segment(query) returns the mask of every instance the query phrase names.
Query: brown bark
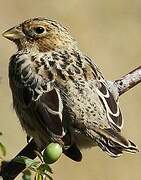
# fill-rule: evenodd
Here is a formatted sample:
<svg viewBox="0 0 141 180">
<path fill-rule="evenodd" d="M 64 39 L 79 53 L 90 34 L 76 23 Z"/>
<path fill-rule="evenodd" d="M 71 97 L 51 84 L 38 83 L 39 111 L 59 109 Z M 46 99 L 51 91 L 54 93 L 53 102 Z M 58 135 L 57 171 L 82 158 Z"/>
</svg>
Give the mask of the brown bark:
<svg viewBox="0 0 141 180">
<path fill-rule="evenodd" d="M 136 85 L 141 82 L 141 66 L 137 68 L 132 71 L 126 75 L 119 79 L 114 81 L 115 86 L 117 86 L 119 94 L 120 95 L 121 95 L 126 92 L 130 89 L 134 87 Z"/>
</svg>

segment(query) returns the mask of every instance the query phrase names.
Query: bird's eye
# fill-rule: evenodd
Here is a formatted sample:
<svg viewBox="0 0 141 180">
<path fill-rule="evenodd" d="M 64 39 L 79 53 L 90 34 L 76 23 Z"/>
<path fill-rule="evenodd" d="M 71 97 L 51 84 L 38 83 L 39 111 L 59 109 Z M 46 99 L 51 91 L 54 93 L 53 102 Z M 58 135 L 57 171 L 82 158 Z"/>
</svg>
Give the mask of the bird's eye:
<svg viewBox="0 0 141 180">
<path fill-rule="evenodd" d="M 41 27 L 37 27 L 34 29 L 37 34 L 42 34 L 45 30 L 45 28 L 40 26 Z"/>
</svg>

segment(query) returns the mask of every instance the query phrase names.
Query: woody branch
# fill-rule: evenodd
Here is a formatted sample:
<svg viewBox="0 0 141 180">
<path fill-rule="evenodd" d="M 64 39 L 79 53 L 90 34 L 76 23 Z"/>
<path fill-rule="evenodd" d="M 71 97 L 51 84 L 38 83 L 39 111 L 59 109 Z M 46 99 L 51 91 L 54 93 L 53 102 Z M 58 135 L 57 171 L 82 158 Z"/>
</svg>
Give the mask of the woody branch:
<svg viewBox="0 0 141 180">
<path fill-rule="evenodd" d="M 123 94 L 132 88 L 136 85 L 140 83 L 141 81 L 141 66 L 139 66 L 139 67 L 130 72 L 126 75 L 117 80 L 114 81 L 115 86 L 118 88 L 119 95 L 122 95 Z"/>
</svg>

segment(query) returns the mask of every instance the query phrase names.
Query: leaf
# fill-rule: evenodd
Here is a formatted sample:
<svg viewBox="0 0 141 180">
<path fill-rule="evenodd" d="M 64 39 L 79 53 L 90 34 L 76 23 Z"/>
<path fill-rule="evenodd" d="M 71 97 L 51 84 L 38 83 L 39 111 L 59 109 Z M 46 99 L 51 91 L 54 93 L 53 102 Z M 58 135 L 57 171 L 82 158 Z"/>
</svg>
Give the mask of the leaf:
<svg viewBox="0 0 141 180">
<path fill-rule="evenodd" d="M 27 169 L 29 167 L 31 167 L 37 168 L 37 165 L 41 162 L 38 162 L 34 160 L 24 156 L 19 156 L 15 158 L 14 161 L 21 163 L 26 165 Z"/>
<path fill-rule="evenodd" d="M 53 174 L 53 172 L 51 168 L 48 164 L 41 164 L 38 168 L 39 171 L 43 173 L 46 171 Z"/>
<path fill-rule="evenodd" d="M 37 167 L 31 165 L 31 166 L 27 168 L 32 171 L 37 172 Z"/>
<path fill-rule="evenodd" d="M 31 180 L 31 174 L 30 170 L 26 169 L 24 172 L 23 170 L 23 174 L 22 179 L 25 180 Z"/>
<path fill-rule="evenodd" d="M 2 154 L 2 156 L 6 156 L 6 150 L 5 146 L 1 143 L 0 144 L 0 150 Z"/>
</svg>

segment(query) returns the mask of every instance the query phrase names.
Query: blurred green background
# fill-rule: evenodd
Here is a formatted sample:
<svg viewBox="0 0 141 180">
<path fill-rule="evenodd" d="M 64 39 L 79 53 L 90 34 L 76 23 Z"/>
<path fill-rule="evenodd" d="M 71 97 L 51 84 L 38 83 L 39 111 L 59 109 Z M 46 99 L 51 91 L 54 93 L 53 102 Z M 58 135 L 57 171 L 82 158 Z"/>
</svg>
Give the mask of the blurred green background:
<svg viewBox="0 0 141 180">
<path fill-rule="evenodd" d="M 141 0 L 136 0 L 132 1 L 126 0 L 120 0 L 116 1 L 110 0 L 73 0 L 69 1 L 65 0 L 26 0 L 22 1 L 16 0 L 0 0 L 0 33 L 28 18 L 42 16 L 57 20 L 66 26 L 72 33 L 78 42 L 81 49 L 84 52 L 94 60 L 101 68 L 107 79 L 115 79 L 120 77 L 141 64 Z M 134 155 L 126 154 L 118 159 L 113 159 L 109 157 L 98 148 L 94 148 L 83 152 L 84 157 L 82 163 L 76 163 L 63 156 L 53 165 L 54 173 L 54 180 L 60 180 L 65 179 L 69 180 L 76 179 L 87 180 L 85 179 L 106 180 L 141 180 L 141 174 L 140 170 L 141 166 L 141 154 L 139 153 Z M 12 102 L 10 90 L 8 84 L 7 70 L 8 68 L 8 59 L 16 50 L 15 46 L 12 43 L 0 36 L 0 75 L 2 78 L 0 85 L 0 131 L 2 131 L 4 135 L 0 140 L 6 145 L 8 153 L 7 159 L 12 158 L 18 151 L 26 145 L 26 136 L 21 128 L 18 120 L 12 108 Z M 120 104 L 125 121 L 123 130 L 123 134 L 128 137 L 136 143 L 140 150 L 141 144 L 141 85 L 140 84 L 121 97 Z M 17 180 L 22 178 L 18 177 Z"/>
</svg>

